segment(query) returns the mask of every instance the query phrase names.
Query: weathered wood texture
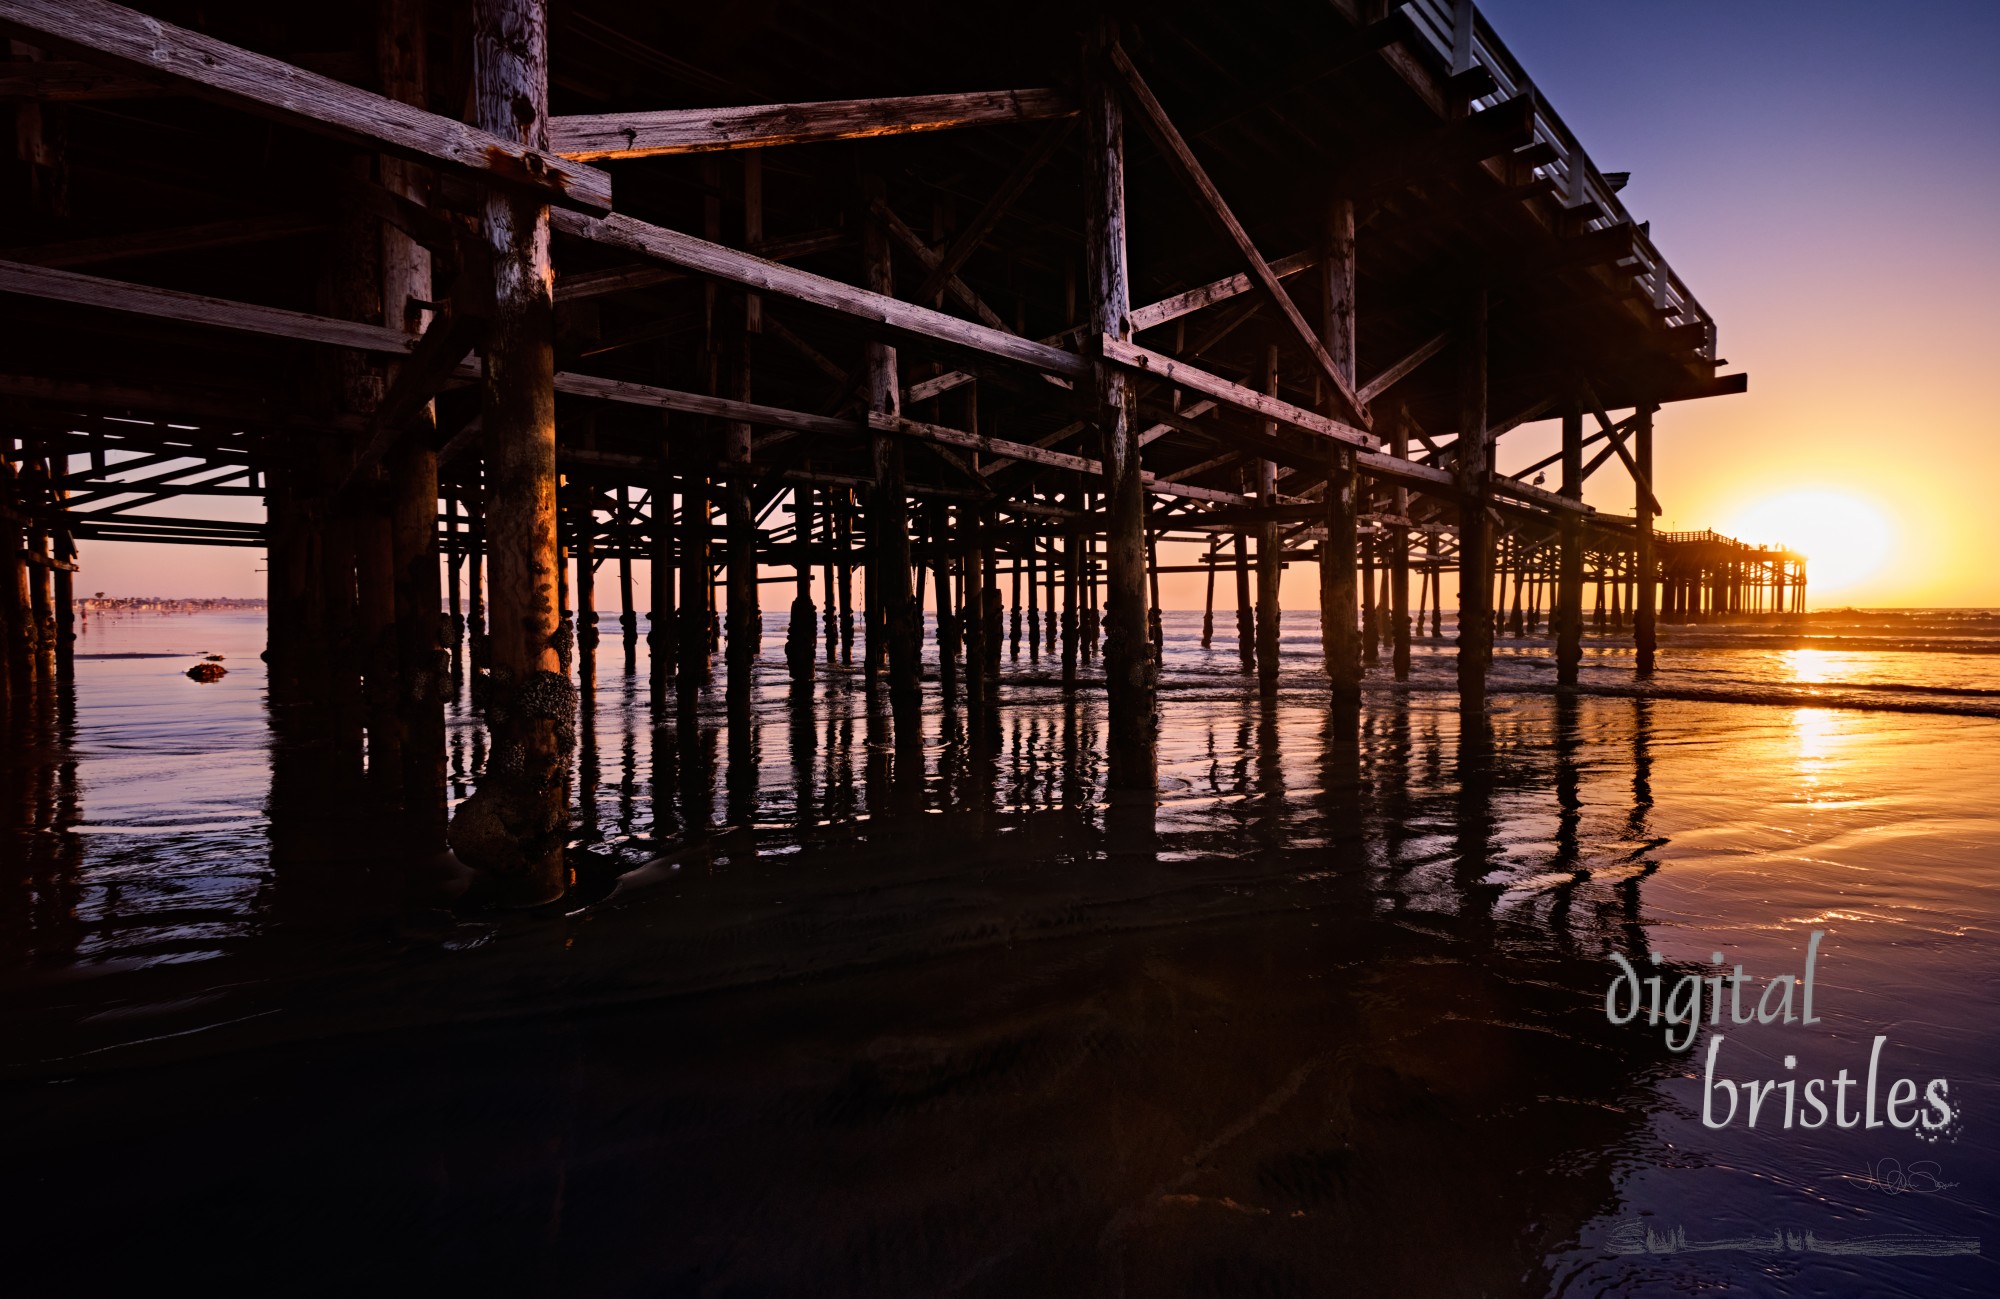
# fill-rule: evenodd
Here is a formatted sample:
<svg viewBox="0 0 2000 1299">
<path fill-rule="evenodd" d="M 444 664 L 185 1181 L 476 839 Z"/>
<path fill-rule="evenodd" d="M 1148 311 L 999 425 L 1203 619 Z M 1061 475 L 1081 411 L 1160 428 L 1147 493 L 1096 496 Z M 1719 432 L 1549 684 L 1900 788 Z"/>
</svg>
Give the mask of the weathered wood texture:
<svg viewBox="0 0 2000 1299">
<path fill-rule="evenodd" d="M 1107 565 L 1105 674 L 1110 715 L 1107 755 L 1109 789 L 1156 798 L 1157 670 L 1147 626 L 1147 563 L 1144 489 L 1132 375 L 1108 361 L 1097 366 L 1095 422 L 1107 481 Z M 1122 107 L 1107 59 L 1115 49 L 1115 29 L 1107 19 L 1087 40 L 1084 59 L 1085 243 L 1090 333 L 1100 338 L 1123 340 L 1130 336 L 1130 270 L 1127 253 L 1124 122 Z"/>
<path fill-rule="evenodd" d="M 1577 683 L 1582 654 L 1584 557 L 1581 520 L 1573 514 L 1564 514 L 1560 526 L 1557 590 L 1554 613 L 1558 685 L 1573 688 Z M 1572 406 L 1562 416 L 1561 483 L 1563 496 L 1580 500 L 1583 488 L 1582 439 L 1582 414 Z"/>
<path fill-rule="evenodd" d="M 461 858 L 488 877 L 500 898 L 518 905 L 539 904 L 563 893 L 568 761 L 574 734 L 576 701 L 560 639 L 553 309 L 548 209 L 540 200 L 509 188 L 491 193 L 485 210 L 485 230 L 492 267 L 494 308 L 480 392 L 486 477 L 486 538 L 490 563 L 492 697 L 487 708 L 493 739 L 487 778 L 453 816 L 450 842 Z M 546 13 L 540 0 L 475 0 L 474 113 L 491 130 L 513 132 L 521 147 L 539 146 L 547 115 Z"/>
<path fill-rule="evenodd" d="M 1488 512 L 1488 490 L 1490 446 L 1487 436 L 1488 302 L 1484 287 L 1470 292 L 1465 317 L 1458 333 L 1460 418 L 1456 470 L 1459 501 L 1458 683 L 1461 708 L 1483 712 L 1492 638 L 1493 603 L 1491 590 L 1492 536 Z"/>
<path fill-rule="evenodd" d="M 550 125 L 551 147 L 565 158 L 580 161 L 626 159 L 896 135 L 1062 117 L 1075 114 L 1075 102 L 1061 90 L 1040 88 L 888 98 L 554 117 Z"/>
<path fill-rule="evenodd" d="M 797 301 L 879 327 L 883 331 L 956 346 L 1066 377 L 1087 378 L 1092 372 L 1089 362 L 1073 353 L 875 292 L 773 262 L 680 232 L 615 214 L 601 217 L 563 211 L 555 216 L 556 230 L 569 236 L 643 255 L 740 287 Z"/>
<path fill-rule="evenodd" d="M 601 211 L 611 208 L 611 181 L 606 173 L 562 158 L 542 144 L 520 139 L 519 117 L 483 118 L 489 129 L 480 129 L 235 46 L 103 0 L 0 0 L 0 30 L 49 48 L 74 53 L 90 61 L 317 132 L 542 194 L 547 199 Z"/>
<path fill-rule="evenodd" d="M 1358 546 L 1357 522 L 1359 485 L 1353 448 L 1341 445 L 1330 450 L 1324 494 L 1324 534 L 1320 554 L 1322 650 L 1331 691 L 1331 722 L 1336 738 L 1351 739 L 1357 735 L 1362 673 L 1360 640 L 1355 619 Z M 1356 226 L 1353 200 L 1344 198 L 1333 201 L 1327 218 L 1325 255 L 1321 265 L 1322 343 L 1340 372 L 1351 381 L 1356 367 Z"/>
</svg>

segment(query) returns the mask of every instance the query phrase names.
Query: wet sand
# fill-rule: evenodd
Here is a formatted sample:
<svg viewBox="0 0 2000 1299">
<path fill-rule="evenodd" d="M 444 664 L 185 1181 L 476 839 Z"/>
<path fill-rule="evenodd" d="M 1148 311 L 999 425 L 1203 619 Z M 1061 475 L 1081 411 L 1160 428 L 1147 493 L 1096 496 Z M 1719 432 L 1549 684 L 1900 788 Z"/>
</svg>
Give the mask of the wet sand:
<svg viewBox="0 0 2000 1299">
<path fill-rule="evenodd" d="M 2000 1240 L 1990 1219 L 2000 1162 L 1991 1134 L 1995 816 L 1984 786 L 2000 762 L 2000 723 L 1977 717 L 1544 694 L 1524 679 L 1469 736 L 1440 694 L 1371 690 L 1359 745 L 1331 739 L 1307 660 L 1270 705 L 1245 692 L 1231 644 L 1188 666 L 1164 701 L 1163 802 L 1155 815 L 1101 802 L 1101 695 L 1062 696 L 1010 661 L 998 735 L 970 740 L 934 702 L 923 770 L 899 767 L 860 683 L 836 673 L 801 710 L 772 668 L 749 724 L 655 728 L 608 625 L 577 790 L 579 879 L 569 901 L 543 915 L 454 914 L 425 904 L 417 871 L 370 842 L 367 789 L 341 785 L 342 759 L 270 729 L 252 659 L 208 693 L 166 694 L 176 660 L 84 662 L 68 728 L 13 758 L 7 832 L 31 866 L 12 924 L 5 1072 L 8 1165 L 29 1193 L 13 1273 L 31 1293 L 67 1278 L 105 1287 L 171 1275 L 266 1291 L 437 1288 L 584 1294 L 1297 1294 L 1990 1293 L 1987 1259 L 1615 1251 L 1635 1220 L 1712 1240 L 1780 1226 L 1841 1239 L 1898 1232 Z M 1718 946 L 1756 972 L 1788 967 L 1812 927 L 1826 928 L 1819 1027 L 1731 1032 L 1746 1077 L 1790 1051 L 1821 1072 L 1865 1063 L 1870 1036 L 1890 1032 L 1898 1071 L 1949 1078 L 1967 1118 L 1950 1141 L 1918 1149 L 1908 1134 L 1703 1129 L 1696 1056 L 1603 1015 L 1610 949 L 1694 969 Z M 1950 1191 L 1887 1195 L 1860 1174 L 1912 1155 L 1941 1163 Z M 454 736 L 463 768 L 478 738 L 461 713 Z"/>
</svg>

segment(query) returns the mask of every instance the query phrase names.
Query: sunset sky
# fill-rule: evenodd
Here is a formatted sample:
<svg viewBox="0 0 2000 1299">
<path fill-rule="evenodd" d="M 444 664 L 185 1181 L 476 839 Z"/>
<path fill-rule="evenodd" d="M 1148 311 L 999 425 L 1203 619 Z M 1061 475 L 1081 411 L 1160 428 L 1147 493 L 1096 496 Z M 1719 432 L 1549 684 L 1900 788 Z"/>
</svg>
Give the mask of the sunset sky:
<svg viewBox="0 0 2000 1299">
<path fill-rule="evenodd" d="M 1656 478 L 1667 530 L 1713 527 L 1746 540 L 1825 550 L 1812 575 L 1812 604 L 2000 606 L 2000 511 L 1991 498 L 2000 474 L 2000 421 L 1990 389 L 1992 339 L 1999 337 L 2000 90 L 1990 66 L 2000 35 L 2000 5 L 1988 3 L 1744 3 L 1733 0 L 1482 0 L 1481 8 L 1603 170 L 1632 172 L 1622 200 L 1719 323 L 1722 355 L 1752 377 L 1748 395 L 1666 407 L 1658 422 Z M 261 551 L 84 542 L 79 590 L 117 594 L 262 595 Z M 1499 452 L 1502 470 L 1526 464 L 1553 449 L 1553 424 L 1510 433 Z M 1612 464 L 1593 477 L 1588 500 L 1629 513 L 1631 485 Z M 1168 576 L 1163 603 L 1176 609 L 1201 606 L 1200 577 Z M 1313 609 L 1307 566 L 1287 584 L 1287 607 Z M 204 512 L 256 517 L 206 501 Z"/>
</svg>

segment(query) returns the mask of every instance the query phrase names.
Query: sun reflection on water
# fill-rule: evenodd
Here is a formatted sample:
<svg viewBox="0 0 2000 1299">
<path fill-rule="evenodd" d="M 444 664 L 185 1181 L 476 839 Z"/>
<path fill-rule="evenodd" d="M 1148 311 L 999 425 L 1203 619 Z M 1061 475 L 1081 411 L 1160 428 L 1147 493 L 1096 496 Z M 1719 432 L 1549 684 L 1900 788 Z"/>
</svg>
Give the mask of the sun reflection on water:
<svg viewBox="0 0 2000 1299">
<path fill-rule="evenodd" d="M 1843 733 L 1840 716 L 1836 710 L 1813 708 L 1793 709 L 1791 718 L 1796 748 L 1796 764 L 1807 799 L 1811 801 L 1833 763 L 1834 752 Z"/>
<path fill-rule="evenodd" d="M 1831 671 L 1835 655 L 1828 651 L 1808 648 L 1782 651 L 1782 660 L 1793 681 L 1803 684 L 1822 684 L 1832 679 Z"/>
</svg>

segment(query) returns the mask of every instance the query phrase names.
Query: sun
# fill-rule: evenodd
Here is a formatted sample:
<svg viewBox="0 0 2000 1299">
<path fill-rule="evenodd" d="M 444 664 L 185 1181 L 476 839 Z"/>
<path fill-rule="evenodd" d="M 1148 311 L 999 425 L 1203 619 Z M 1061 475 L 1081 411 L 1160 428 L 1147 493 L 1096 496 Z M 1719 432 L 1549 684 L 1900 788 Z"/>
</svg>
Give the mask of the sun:
<svg viewBox="0 0 2000 1299">
<path fill-rule="evenodd" d="M 1807 556 L 1809 581 L 1815 592 L 1831 593 L 1854 587 L 1878 571 L 1888 557 L 1893 531 L 1879 510 L 1866 501 L 1849 493 L 1827 490 L 1802 490 L 1761 501 L 1740 512 L 1725 531 L 1738 540 L 1757 545 L 1782 546 Z"/>
</svg>

